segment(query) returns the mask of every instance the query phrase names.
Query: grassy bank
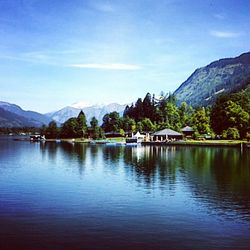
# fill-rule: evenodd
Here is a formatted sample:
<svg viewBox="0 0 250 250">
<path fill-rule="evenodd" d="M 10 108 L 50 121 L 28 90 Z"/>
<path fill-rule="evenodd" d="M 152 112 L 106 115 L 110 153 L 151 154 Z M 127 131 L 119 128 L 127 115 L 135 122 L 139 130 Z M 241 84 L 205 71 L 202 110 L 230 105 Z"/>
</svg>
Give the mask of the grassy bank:
<svg viewBox="0 0 250 250">
<path fill-rule="evenodd" d="M 241 140 L 185 140 L 187 141 L 183 141 L 165 142 L 146 142 L 143 144 L 148 145 L 174 145 L 193 146 L 217 146 L 234 147 L 241 147 L 241 145 L 248 146 L 246 145 L 250 144 L 245 141 Z"/>
</svg>

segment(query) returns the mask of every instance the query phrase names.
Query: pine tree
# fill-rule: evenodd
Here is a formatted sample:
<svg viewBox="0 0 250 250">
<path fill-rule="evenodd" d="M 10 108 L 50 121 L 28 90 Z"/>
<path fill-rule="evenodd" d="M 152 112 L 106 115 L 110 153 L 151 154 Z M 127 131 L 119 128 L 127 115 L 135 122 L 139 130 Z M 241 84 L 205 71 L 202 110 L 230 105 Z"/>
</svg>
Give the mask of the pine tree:
<svg viewBox="0 0 250 250">
<path fill-rule="evenodd" d="M 80 137 L 84 137 L 87 131 L 87 126 L 86 117 L 83 111 L 81 110 L 77 118 L 77 136 Z"/>
</svg>

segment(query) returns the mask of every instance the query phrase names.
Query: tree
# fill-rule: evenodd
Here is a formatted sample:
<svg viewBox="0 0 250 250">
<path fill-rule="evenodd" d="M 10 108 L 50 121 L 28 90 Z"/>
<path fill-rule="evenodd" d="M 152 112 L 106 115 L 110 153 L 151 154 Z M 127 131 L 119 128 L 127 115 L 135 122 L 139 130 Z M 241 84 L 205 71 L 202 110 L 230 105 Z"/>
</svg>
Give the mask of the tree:
<svg viewBox="0 0 250 250">
<path fill-rule="evenodd" d="M 134 113 L 134 117 L 135 121 L 141 121 L 143 119 L 144 115 L 143 105 L 142 100 L 141 98 L 138 98 L 137 102 L 135 104 Z"/>
<path fill-rule="evenodd" d="M 155 126 L 154 125 L 149 118 L 144 118 L 141 123 L 142 123 L 143 131 L 144 131 L 148 132 L 153 131 L 155 130 Z"/>
<path fill-rule="evenodd" d="M 154 117 L 154 115 L 155 109 L 153 101 L 152 103 L 152 98 L 150 93 L 147 93 L 142 103 L 143 111 L 144 118 L 149 118 L 151 121 Z"/>
<path fill-rule="evenodd" d="M 127 104 L 126 106 L 123 113 L 123 117 L 126 118 L 124 117 L 129 117 L 130 115 L 130 108 Z"/>
<path fill-rule="evenodd" d="M 193 111 L 192 107 L 187 104 L 186 102 L 182 102 L 178 110 L 181 124 L 182 128 L 183 127 L 187 125 L 190 125 L 191 123 L 191 116 L 193 112 Z"/>
<path fill-rule="evenodd" d="M 77 118 L 77 129 L 76 127 L 77 133 L 77 137 L 84 137 L 87 130 L 87 126 L 86 117 L 83 111 L 81 110 Z"/>
<path fill-rule="evenodd" d="M 223 131 L 222 133 L 222 137 L 225 139 L 228 139 L 235 140 L 240 138 L 240 136 L 239 132 L 237 128 L 233 128 L 232 127 L 228 128 L 229 129 Z"/>
<path fill-rule="evenodd" d="M 122 128 L 119 130 L 119 134 L 123 137 L 125 136 L 125 132 Z"/>
<path fill-rule="evenodd" d="M 63 124 L 61 130 L 61 136 L 64 138 L 76 138 L 78 135 L 79 129 L 78 131 L 79 127 L 78 123 L 77 118 L 71 118 L 69 119 L 65 122 Z"/>
<path fill-rule="evenodd" d="M 140 132 L 144 131 L 143 130 L 143 125 L 141 121 L 140 121 L 138 122 L 137 122 L 136 126 L 136 130 Z"/>
<path fill-rule="evenodd" d="M 103 117 L 103 121 L 102 128 L 103 128 L 105 132 L 119 132 L 119 130 L 121 126 L 121 120 L 118 112 L 115 111 L 108 114 L 107 114 Z"/>
<path fill-rule="evenodd" d="M 232 100 L 227 96 L 222 96 L 217 100 L 215 104 L 212 108 L 211 115 L 211 121 L 212 127 L 217 134 L 221 134 L 223 130 L 227 130 L 230 126 L 231 127 L 237 128 L 241 136 L 242 137 L 246 136 L 246 134 L 249 128 L 250 119 L 250 115 L 248 111 L 247 112 L 248 108 L 247 101 L 244 97 L 243 100 L 239 99 L 239 95 L 232 95 Z M 245 106 L 240 106 L 243 105 Z"/>
<path fill-rule="evenodd" d="M 207 134 L 211 132 L 210 123 L 209 115 L 207 113 L 204 107 L 196 109 L 192 116 L 192 124 L 195 129 L 201 134 Z"/>
<path fill-rule="evenodd" d="M 93 137 L 93 139 L 96 139 L 103 138 L 103 132 L 102 132 L 100 127 L 98 125 L 98 120 L 94 117 L 93 116 L 90 122 L 91 127 L 90 127 Z"/>
<path fill-rule="evenodd" d="M 96 117 L 92 117 L 90 122 L 91 128 L 95 128 L 98 127 L 98 119 L 97 121 Z"/>
<path fill-rule="evenodd" d="M 46 135 L 46 129 L 47 129 L 46 125 L 43 124 L 39 131 L 40 134 L 42 135 Z"/>
<path fill-rule="evenodd" d="M 123 130 L 127 132 L 135 132 L 136 128 L 136 123 L 134 119 L 127 117 L 123 118 L 121 121 Z"/>
<path fill-rule="evenodd" d="M 45 133 L 44 133 L 46 138 L 57 138 L 59 134 L 59 130 L 57 126 L 57 123 L 55 121 L 51 121 L 46 129 L 45 128 Z"/>
<path fill-rule="evenodd" d="M 165 117 L 164 121 L 168 123 L 171 128 L 179 130 L 181 126 L 180 121 L 180 117 L 177 106 L 172 102 L 167 102 L 165 106 L 164 113 Z"/>
</svg>

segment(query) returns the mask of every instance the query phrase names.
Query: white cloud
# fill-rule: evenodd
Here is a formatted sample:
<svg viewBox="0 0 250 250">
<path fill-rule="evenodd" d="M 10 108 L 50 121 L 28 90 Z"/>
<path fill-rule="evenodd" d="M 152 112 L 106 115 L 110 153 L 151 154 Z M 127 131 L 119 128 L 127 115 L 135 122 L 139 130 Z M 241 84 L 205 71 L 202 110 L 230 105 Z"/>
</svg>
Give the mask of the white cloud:
<svg viewBox="0 0 250 250">
<path fill-rule="evenodd" d="M 241 32 L 235 32 L 225 31 L 211 30 L 210 33 L 210 35 L 218 38 L 235 38 L 243 35 L 242 34 Z"/>
<path fill-rule="evenodd" d="M 142 68 L 138 65 L 130 64 L 100 64 L 94 63 L 92 64 L 73 64 L 69 65 L 69 67 L 80 68 L 93 69 L 110 70 L 138 70 Z"/>
</svg>

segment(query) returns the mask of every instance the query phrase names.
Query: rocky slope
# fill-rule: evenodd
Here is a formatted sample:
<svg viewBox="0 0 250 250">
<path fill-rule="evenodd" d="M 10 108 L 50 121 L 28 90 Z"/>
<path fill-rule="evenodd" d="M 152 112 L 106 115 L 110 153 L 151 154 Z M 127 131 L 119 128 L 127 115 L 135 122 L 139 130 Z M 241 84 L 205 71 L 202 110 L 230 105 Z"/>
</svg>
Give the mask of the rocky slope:
<svg viewBox="0 0 250 250">
<path fill-rule="evenodd" d="M 234 58 L 228 58 L 219 60 L 212 63 L 204 67 L 198 69 L 183 83 L 180 86 L 174 93 L 177 99 L 178 103 L 185 101 L 195 107 L 198 106 L 205 106 L 213 103 L 217 96 L 222 93 L 230 93 L 238 91 L 243 90 L 250 84 L 250 51 Z"/>
</svg>

